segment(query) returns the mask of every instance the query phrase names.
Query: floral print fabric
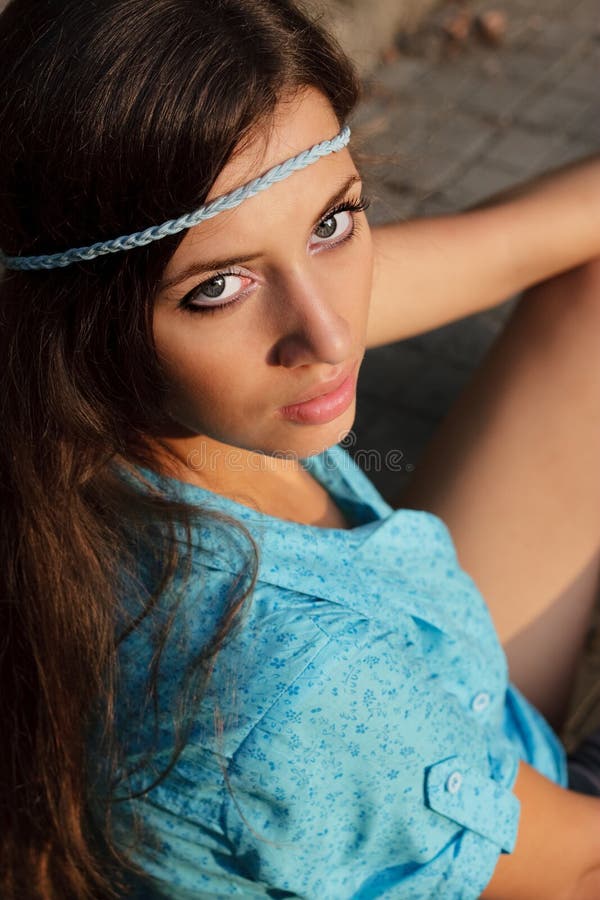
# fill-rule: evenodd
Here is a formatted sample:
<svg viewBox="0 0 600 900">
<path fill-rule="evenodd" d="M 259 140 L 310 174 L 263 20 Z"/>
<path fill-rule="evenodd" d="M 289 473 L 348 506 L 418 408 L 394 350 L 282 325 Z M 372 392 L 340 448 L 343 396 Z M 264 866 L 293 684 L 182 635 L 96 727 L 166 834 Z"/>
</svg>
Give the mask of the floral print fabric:
<svg viewBox="0 0 600 900">
<path fill-rule="evenodd" d="M 139 884 L 139 898 L 300 897 L 310 900 L 428 900 L 475 900 L 489 882 L 500 854 L 514 850 L 520 809 L 512 790 L 521 758 L 564 787 L 567 783 L 565 751 L 549 725 L 509 681 L 506 660 L 483 598 L 472 579 L 460 568 L 450 533 L 443 520 L 426 511 L 392 509 L 340 444 L 302 462 L 329 491 L 354 524 L 350 530 L 330 529 L 284 521 L 203 489 L 141 470 L 152 482 L 177 498 L 229 513 L 248 528 L 260 550 L 258 579 L 240 625 L 219 655 L 207 694 L 195 715 L 188 744 L 165 780 L 143 797 L 115 804 L 114 813 L 124 847 L 129 841 L 133 809 L 142 819 L 145 836 L 134 857 L 148 875 L 148 884 Z M 143 691 L 153 650 L 151 620 L 122 643 L 121 734 L 133 761 L 154 739 L 156 771 L 132 776 L 134 790 L 150 783 L 168 762 L 173 744 L 172 717 L 184 664 L 209 639 L 232 583 L 244 565 L 228 528 L 201 521 L 194 530 L 192 568 L 172 635 L 161 660 L 158 732 L 151 738 L 151 715 L 137 721 L 132 713 Z M 152 582 L 153 563 L 140 559 L 141 577 Z"/>
</svg>

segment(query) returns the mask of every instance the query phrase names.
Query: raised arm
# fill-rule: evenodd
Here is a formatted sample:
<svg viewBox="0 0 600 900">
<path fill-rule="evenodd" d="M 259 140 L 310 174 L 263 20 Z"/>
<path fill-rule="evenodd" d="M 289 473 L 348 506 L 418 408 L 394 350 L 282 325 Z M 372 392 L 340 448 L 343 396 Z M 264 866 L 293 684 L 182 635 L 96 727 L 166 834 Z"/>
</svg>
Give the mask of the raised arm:
<svg viewBox="0 0 600 900">
<path fill-rule="evenodd" d="M 594 154 L 491 197 L 482 203 L 455 214 L 390 223 L 372 228 L 375 256 L 372 297 L 367 336 L 367 348 L 401 340 L 497 305 L 525 288 L 600 255 L 600 154 Z"/>
</svg>

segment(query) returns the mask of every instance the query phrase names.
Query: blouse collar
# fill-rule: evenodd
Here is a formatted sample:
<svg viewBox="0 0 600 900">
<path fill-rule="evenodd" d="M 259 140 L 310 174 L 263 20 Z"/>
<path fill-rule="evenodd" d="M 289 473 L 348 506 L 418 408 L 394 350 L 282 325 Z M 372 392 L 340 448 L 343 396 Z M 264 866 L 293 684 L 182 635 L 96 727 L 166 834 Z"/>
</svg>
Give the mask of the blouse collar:
<svg viewBox="0 0 600 900">
<path fill-rule="evenodd" d="M 356 524 L 350 529 L 330 528 L 290 521 L 264 513 L 202 487 L 159 474 L 147 468 L 136 467 L 147 480 L 169 496 L 229 515 L 244 525 L 259 546 L 258 580 L 290 590 L 338 600 L 340 595 L 347 596 L 349 583 L 356 577 L 358 564 L 364 578 L 368 581 L 370 572 L 376 582 L 379 574 L 393 570 L 397 579 L 402 568 L 423 565 L 422 559 L 430 560 L 432 551 L 439 557 L 453 558 L 454 549 L 447 526 L 439 517 L 427 511 L 392 508 L 364 476 L 356 476 L 356 465 L 341 446 L 335 445 L 319 454 L 299 460 L 326 489 Z M 209 520 L 193 523 L 194 560 L 206 567 L 239 574 L 239 559 L 231 551 L 231 544 Z"/>
</svg>

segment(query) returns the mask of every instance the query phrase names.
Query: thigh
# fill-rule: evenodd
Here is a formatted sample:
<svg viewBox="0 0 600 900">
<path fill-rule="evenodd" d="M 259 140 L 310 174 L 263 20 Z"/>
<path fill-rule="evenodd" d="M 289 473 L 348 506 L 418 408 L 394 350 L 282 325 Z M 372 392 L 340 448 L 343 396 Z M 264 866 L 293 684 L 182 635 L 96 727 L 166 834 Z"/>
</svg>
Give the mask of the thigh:
<svg viewBox="0 0 600 900">
<path fill-rule="evenodd" d="M 534 286 L 523 294 L 498 338 L 430 441 L 398 506 L 429 510 L 442 518 L 450 529 L 461 566 L 471 575 L 484 596 L 508 658 L 511 678 L 556 726 L 562 718 L 577 659 L 589 625 L 593 603 L 599 587 L 600 554 L 600 262 L 595 261 Z"/>
</svg>

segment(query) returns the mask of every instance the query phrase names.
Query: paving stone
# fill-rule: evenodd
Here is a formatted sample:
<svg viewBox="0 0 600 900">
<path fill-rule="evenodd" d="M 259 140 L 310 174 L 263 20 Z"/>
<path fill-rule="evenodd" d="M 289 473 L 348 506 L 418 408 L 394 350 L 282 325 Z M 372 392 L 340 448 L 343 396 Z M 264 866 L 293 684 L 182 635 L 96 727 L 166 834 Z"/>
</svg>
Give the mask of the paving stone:
<svg viewBox="0 0 600 900">
<path fill-rule="evenodd" d="M 483 72 L 488 78 L 500 80 L 504 79 L 514 82 L 523 82 L 533 89 L 539 84 L 547 80 L 550 73 L 560 64 L 560 58 L 556 59 L 553 64 L 544 66 L 540 64 L 540 57 L 527 47 L 523 48 L 509 46 L 503 48 L 493 56 L 486 58 L 481 65 Z"/>
<path fill-rule="evenodd" d="M 595 19 L 596 25 L 600 31 L 600 10 L 597 3 L 597 0 L 575 0 L 574 7 L 579 14 L 584 14 L 589 15 L 591 19 Z M 559 2 L 559 0 L 554 0 L 554 2 Z"/>
<path fill-rule="evenodd" d="M 581 18 L 572 16 L 560 16 L 553 22 L 550 17 L 544 17 L 544 24 L 536 33 L 528 35 L 528 43 L 533 52 L 547 56 L 554 57 L 565 52 L 566 47 L 571 51 L 575 48 L 580 48 L 585 46 L 589 38 L 589 23 Z"/>
<path fill-rule="evenodd" d="M 438 122 L 431 137 L 431 142 L 439 148 L 444 148 L 451 152 L 456 152 L 465 160 L 469 160 L 474 154 L 483 149 L 485 145 L 493 136 L 495 129 L 479 117 L 464 111 L 455 111 L 450 115 L 446 116 Z"/>
<path fill-rule="evenodd" d="M 442 192 L 443 197 L 455 210 L 464 209 L 480 202 L 487 198 L 516 184 L 518 180 L 514 170 L 510 170 L 492 161 L 486 157 L 472 164 L 460 177 L 450 184 L 445 185 Z"/>
<path fill-rule="evenodd" d="M 424 108 L 436 108 L 441 111 L 450 110 L 460 104 L 465 94 L 471 91 L 473 83 L 479 76 L 479 66 L 473 61 L 458 61 L 454 64 L 443 62 L 433 64 L 428 72 L 419 80 L 419 96 Z"/>
<path fill-rule="evenodd" d="M 502 328 L 498 320 L 485 314 L 477 314 L 446 325 L 410 339 L 412 343 L 411 351 L 420 353 L 421 357 L 435 358 L 445 362 L 445 368 L 448 372 L 452 370 L 459 380 L 464 380 L 464 372 L 476 367 L 482 360 Z M 423 413 L 427 412 L 427 407 L 421 403 L 421 396 L 420 392 L 415 407 Z M 438 414 L 440 408 L 432 401 L 431 410 Z"/>
<path fill-rule="evenodd" d="M 472 91 L 466 93 L 463 102 L 465 108 L 474 113 L 479 113 L 486 121 L 497 122 L 509 122 L 519 108 L 525 104 L 534 91 L 534 85 L 523 81 L 509 79 L 489 78 L 473 86 Z"/>
<path fill-rule="evenodd" d="M 569 135 L 574 138 L 582 140 L 600 148 L 600 101 L 596 99 L 589 103 L 581 104 L 579 117 L 573 121 L 569 129 Z"/>
<path fill-rule="evenodd" d="M 570 8 L 568 4 L 564 3 L 563 15 L 571 22 L 575 22 L 580 23 L 586 30 L 586 35 L 589 41 L 597 37 L 600 30 L 600 9 L 597 4 L 596 0 L 580 0 Z"/>
<path fill-rule="evenodd" d="M 418 201 L 414 209 L 413 215 L 420 217 L 438 216 L 453 213 L 457 211 L 457 206 L 449 201 L 443 193 L 433 191 L 430 195 L 426 195 Z"/>
<path fill-rule="evenodd" d="M 575 142 L 565 135 L 560 143 L 548 142 L 548 151 L 541 161 L 541 170 L 550 170 L 568 162 L 590 155 L 593 152 L 598 152 L 600 148 L 587 142 L 577 142 L 580 146 L 575 146 Z"/>
<path fill-rule="evenodd" d="M 539 5 L 531 0 L 505 0 L 503 6 L 511 15 L 517 10 L 528 17 L 533 17 L 540 18 Z M 559 14 L 565 9 L 565 0 L 544 0 L 543 8 L 544 12 L 544 16 L 549 16 L 554 13 Z M 570 8 L 575 9 L 581 0 L 573 0 L 569 4 Z"/>
<path fill-rule="evenodd" d="M 394 160 L 390 160 L 390 162 L 383 167 L 379 166 L 371 170 L 370 182 L 379 186 L 381 190 L 387 189 L 393 193 L 403 195 L 415 192 L 414 180 L 412 174 L 415 164 L 415 159 L 405 156 L 399 156 Z"/>
<path fill-rule="evenodd" d="M 597 142 L 587 142 L 575 140 L 569 140 L 560 151 L 548 159 L 548 167 L 551 168 L 557 167 L 580 160 L 592 155 L 596 155 L 600 153 L 600 148 Z"/>
<path fill-rule="evenodd" d="M 561 87 L 552 91 L 543 88 L 516 112 L 515 120 L 527 126 L 532 126 L 552 131 L 559 122 L 564 132 L 570 132 L 571 126 L 581 117 L 581 99 Z"/>
<path fill-rule="evenodd" d="M 366 137 L 370 136 L 374 136 L 387 129 L 388 119 L 384 102 L 381 98 L 369 96 L 361 101 L 349 117 L 348 122 L 352 129 L 353 133 L 353 138 L 358 131 Z"/>
<path fill-rule="evenodd" d="M 421 338 L 413 338 L 400 342 L 402 353 L 398 353 L 393 345 L 369 350 L 361 368 L 361 402 L 367 404 L 371 402 L 374 407 L 380 406 L 413 410 L 416 414 L 438 418 L 445 413 L 449 395 L 455 395 L 469 373 L 470 361 L 465 367 L 458 364 L 447 368 L 443 382 L 429 364 L 435 334 L 431 343 L 426 342 Z M 450 359 L 450 351 L 445 354 Z"/>
<path fill-rule="evenodd" d="M 365 149 L 381 157 L 390 156 L 390 160 L 382 160 L 381 166 L 385 168 L 386 162 L 401 161 L 402 157 L 419 157 L 430 144 L 441 116 L 438 110 L 429 106 L 419 106 L 418 101 L 399 98 L 397 103 L 392 109 L 388 108 L 377 124 L 378 131 L 365 139 Z"/>
<path fill-rule="evenodd" d="M 427 72 L 429 67 L 426 60 L 412 58 L 404 56 L 385 65 L 380 66 L 372 75 L 369 82 L 371 90 L 381 93 L 382 89 L 396 93 L 414 88 L 415 82 Z"/>
<path fill-rule="evenodd" d="M 551 11 L 546 12 L 545 6 L 543 12 L 533 9 L 533 4 L 529 4 L 529 10 L 521 9 L 516 15 L 521 17 L 520 22 L 521 26 L 511 42 L 516 49 L 527 48 L 531 51 L 546 58 L 555 57 L 569 50 L 575 43 L 580 44 L 589 36 L 589 32 L 581 29 L 581 22 L 572 12 L 567 16 L 564 2 Z M 516 12 L 511 10 L 508 17 L 512 19 Z"/>
<path fill-rule="evenodd" d="M 600 150 L 600 78 L 600 41 L 595 43 L 594 18 L 600 6 L 585 0 L 545 0 L 542 14 L 534 0 L 506 0 L 502 5 L 511 23 L 506 43 L 496 49 L 475 46 L 454 60 L 437 62 L 420 59 L 383 67 L 379 95 L 366 99 L 369 106 L 362 114 L 366 131 L 365 150 L 386 156 L 366 179 L 376 197 L 367 215 L 371 225 L 417 216 L 446 214 L 471 206 L 546 170 Z M 415 337 L 367 352 L 359 381 L 353 452 L 387 500 L 397 499 L 408 486 L 428 441 L 507 323 L 520 294 L 488 310 Z M 386 453 L 396 454 L 394 465 L 386 467 Z M 473 8 L 491 8 L 487 0 Z"/>
<path fill-rule="evenodd" d="M 478 316 L 487 335 L 476 351 L 465 343 L 465 337 L 472 342 L 472 329 L 468 333 L 463 326 L 462 352 L 468 361 L 466 365 L 452 364 L 449 359 L 453 344 L 440 333 L 452 331 L 451 326 L 393 345 L 368 351 L 363 364 L 357 394 L 357 413 L 348 448 L 388 501 L 395 499 L 405 490 L 429 441 L 459 395 L 471 378 L 475 368 L 501 329 L 503 322 L 487 323 L 488 314 Z M 460 333 L 459 323 L 453 323 L 456 336 Z M 504 310 L 503 321 L 508 316 Z"/>
<path fill-rule="evenodd" d="M 360 401 L 357 397 L 357 414 L 353 428 L 356 439 L 354 445 L 348 448 L 349 452 L 369 477 L 388 502 L 398 502 L 408 486 L 422 456 L 438 425 L 433 418 L 417 416 L 412 410 L 408 415 L 400 408 L 386 409 L 379 423 L 365 427 L 360 420 Z"/>
<path fill-rule="evenodd" d="M 487 157 L 490 161 L 499 163 L 513 170 L 521 175 L 528 175 L 539 170 L 545 160 L 551 155 L 554 150 L 560 150 L 568 143 L 568 139 L 561 133 L 547 133 L 535 132 L 519 127 L 513 127 L 496 143 L 492 144 L 488 152 Z"/>
<path fill-rule="evenodd" d="M 371 204 L 367 213 L 369 224 L 373 227 L 397 220 L 404 220 L 410 218 L 414 213 L 419 201 L 417 196 L 412 191 L 393 191 L 386 185 L 376 185 L 365 181 L 365 191 L 371 199 Z"/>
<path fill-rule="evenodd" d="M 598 101 L 599 88 L 600 82 L 600 63 L 599 65 L 593 57 L 592 61 L 584 59 L 571 71 L 565 76 L 561 83 L 562 90 L 570 93 L 589 102 Z"/>
<path fill-rule="evenodd" d="M 460 169 L 462 164 L 462 159 L 441 146 L 434 152 L 430 151 L 411 164 L 406 166 L 405 174 L 415 191 L 422 197 L 439 189 L 453 179 Z"/>
<path fill-rule="evenodd" d="M 422 138 L 419 145 L 403 153 L 397 152 L 396 158 L 378 168 L 379 176 L 385 182 L 404 190 L 409 189 L 420 195 L 421 199 L 437 190 L 449 180 L 453 179 L 484 146 L 492 137 L 493 131 L 483 122 L 463 113 L 456 112 L 450 116 L 431 121 L 429 131 L 421 130 Z M 407 124 L 410 131 L 411 121 Z"/>
<path fill-rule="evenodd" d="M 496 306 L 479 314 L 482 322 L 487 322 L 487 326 L 491 331 L 495 331 L 496 335 L 505 327 L 507 321 L 521 297 L 523 292 L 519 292 Z"/>
</svg>

